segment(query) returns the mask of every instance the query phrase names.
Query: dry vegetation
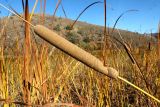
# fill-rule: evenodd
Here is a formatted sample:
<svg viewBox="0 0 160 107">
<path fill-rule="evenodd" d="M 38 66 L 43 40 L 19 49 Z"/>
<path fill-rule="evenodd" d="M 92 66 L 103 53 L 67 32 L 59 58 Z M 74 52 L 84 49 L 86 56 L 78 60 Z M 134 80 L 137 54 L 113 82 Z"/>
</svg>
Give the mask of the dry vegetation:
<svg viewBox="0 0 160 107">
<path fill-rule="evenodd" d="M 48 106 L 85 107 L 137 107 L 159 107 L 160 105 L 155 101 L 144 95 L 122 81 L 111 79 L 102 74 L 98 73 L 79 62 L 57 49 L 40 39 L 33 31 L 29 24 L 23 22 L 15 16 L 9 16 L 1 19 L 0 46 L 0 106 L 8 107 L 9 106 Z M 104 62 L 106 66 L 111 66 L 119 71 L 120 75 L 156 97 L 160 100 L 160 74 L 159 70 L 160 66 L 159 62 L 160 58 L 159 50 L 160 48 L 160 34 L 158 37 L 158 48 L 155 44 L 157 41 L 154 37 L 144 35 L 132 32 L 119 30 L 120 34 L 116 31 L 111 35 L 106 33 L 112 30 L 111 28 L 104 31 L 104 27 L 87 24 L 88 23 L 78 22 L 71 28 L 73 21 L 65 18 L 59 18 L 49 16 L 45 16 L 45 3 L 43 8 L 42 0 L 41 0 L 41 11 L 40 15 L 35 15 L 30 19 L 27 2 L 29 0 L 24 0 L 24 6 L 25 19 L 34 24 L 38 23 L 46 26 L 86 50 L 90 52 Z M 55 11 L 55 13 L 61 1 L 59 0 Z M 103 40 L 105 35 L 109 36 L 107 40 Z M 107 45 L 102 42 L 104 41 L 108 41 Z M 106 45 L 107 50 L 105 49 L 101 47 Z"/>
</svg>

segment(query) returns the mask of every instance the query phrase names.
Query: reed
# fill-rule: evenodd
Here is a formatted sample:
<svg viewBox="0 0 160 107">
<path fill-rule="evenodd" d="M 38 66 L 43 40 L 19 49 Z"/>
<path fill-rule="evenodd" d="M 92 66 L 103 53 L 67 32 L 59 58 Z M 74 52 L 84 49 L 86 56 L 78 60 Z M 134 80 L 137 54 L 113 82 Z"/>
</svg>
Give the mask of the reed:
<svg viewBox="0 0 160 107">
<path fill-rule="evenodd" d="M 24 102 L 28 103 L 32 103 L 30 101 L 30 89 L 31 79 L 30 81 L 31 77 L 30 68 L 29 70 L 30 66 L 30 60 L 31 50 L 31 46 L 30 31 L 30 25 L 27 23 L 25 23 L 25 39 L 24 46 L 25 46 L 24 50 L 25 48 L 24 53 L 24 69 L 22 74 L 23 82 L 23 98 Z M 28 0 L 25 0 L 25 21 L 26 19 L 29 23 L 30 22 L 29 7 L 29 5 Z"/>
</svg>

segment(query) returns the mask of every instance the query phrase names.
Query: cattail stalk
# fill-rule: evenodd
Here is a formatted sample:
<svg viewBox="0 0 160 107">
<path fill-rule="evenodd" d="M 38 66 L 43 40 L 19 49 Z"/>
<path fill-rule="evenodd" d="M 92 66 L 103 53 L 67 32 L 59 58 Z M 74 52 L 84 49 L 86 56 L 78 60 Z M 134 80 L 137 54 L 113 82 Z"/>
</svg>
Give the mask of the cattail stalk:
<svg viewBox="0 0 160 107">
<path fill-rule="evenodd" d="M 30 39 L 30 26 L 29 24 L 25 22 L 25 42 L 24 46 L 25 44 L 24 57 L 24 68 L 22 76 L 23 80 L 23 95 L 24 93 L 23 98 L 24 102 L 30 103 L 30 85 L 29 87 L 30 81 L 29 79 L 30 77 L 29 63 L 30 61 L 30 50 L 31 46 Z M 30 22 L 29 9 L 29 7 L 28 0 L 26 0 L 25 3 L 25 21 L 26 19 L 29 23 Z"/>
</svg>

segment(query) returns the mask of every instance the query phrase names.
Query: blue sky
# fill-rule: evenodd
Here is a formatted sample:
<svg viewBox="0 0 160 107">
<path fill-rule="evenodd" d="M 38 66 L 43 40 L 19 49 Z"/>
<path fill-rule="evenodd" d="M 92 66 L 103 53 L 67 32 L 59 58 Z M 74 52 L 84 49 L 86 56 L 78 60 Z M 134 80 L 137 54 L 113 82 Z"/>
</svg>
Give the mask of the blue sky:
<svg viewBox="0 0 160 107">
<path fill-rule="evenodd" d="M 111 27 L 113 26 L 115 22 L 119 15 L 127 10 L 133 9 L 140 10 L 137 12 L 131 12 L 127 13 L 121 18 L 116 27 L 120 29 L 122 29 L 132 31 L 136 31 L 142 33 L 146 32 L 148 33 L 152 32 L 156 32 L 158 28 L 157 29 L 160 17 L 160 0 L 107 0 L 107 25 Z M 100 25 L 104 25 L 104 13 L 103 4 L 96 4 L 88 9 L 80 18 L 79 20 L 94 24 Z M 62 0 L 62 3 L 65 9 L 68 18 L 75 19 L 82 10 L 87 6 L 92 3 L 96 1 L 97 0 Z M 22 13 L 22 11 L 21 0 L 0 0 L 0 3 L 7 4 L 7 1 L 17 12 Z M 56 4 L 57 0 L 47 0 L 46 13 L 52 15 L 54 11 Z M 64 17 L 64 15 L 61 8 L 59 8 L 56 15 L 59 16 Z M 7 11 L 1 8 L 0 7 L 1 12 L 1 16 L 7 15 L 8 13 Z M 34 4 L 35 0 L 29 0 L 30 4 L 29 5 L 31 10 Z M 40 10 L 40 4 L 39 2 L 36 10 L 37 14 Z"/>
</svg>

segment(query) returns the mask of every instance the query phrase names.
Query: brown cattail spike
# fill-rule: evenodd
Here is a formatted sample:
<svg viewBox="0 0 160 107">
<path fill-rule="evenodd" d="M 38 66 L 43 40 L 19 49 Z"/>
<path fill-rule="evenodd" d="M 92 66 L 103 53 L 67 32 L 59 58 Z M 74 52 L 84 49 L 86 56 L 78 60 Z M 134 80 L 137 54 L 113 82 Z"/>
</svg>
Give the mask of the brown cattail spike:
<svg viewBox="0 0 160 107">
<path fill-rule="evenodd" d="M 78 60 L 84 64 L 95 70 L 108 76 L 116 79 L 118 77 L 118 73 L 115 69 L 108 67 L 104 67 L 103 64 L 100 60 L 89 53 L 87 52 L 75 45 L 70 42 L 57 34 L 56 33 L 41 25 L 36 25 L 34 28 L 35 33 L 37 33 L 40 37 L 44 39 L 53 45 L 69 55 Z"/>
</svg>

